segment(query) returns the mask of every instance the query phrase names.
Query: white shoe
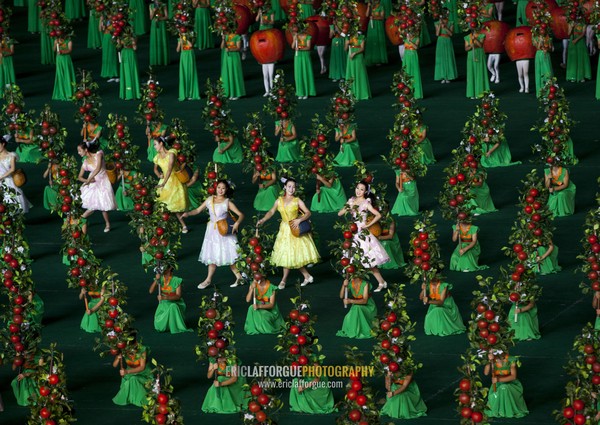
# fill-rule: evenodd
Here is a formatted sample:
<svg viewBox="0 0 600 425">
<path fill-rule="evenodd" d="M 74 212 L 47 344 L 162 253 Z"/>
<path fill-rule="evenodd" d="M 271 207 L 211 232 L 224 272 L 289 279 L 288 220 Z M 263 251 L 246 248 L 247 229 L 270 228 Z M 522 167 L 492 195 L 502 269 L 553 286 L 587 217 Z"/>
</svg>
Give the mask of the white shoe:
<svg viewBox="0 0 600 425">
<path fill-rule="evenodd" d="M 523 93 L 524 91 L 523 87 L 521 87 L 519 91 L 519 93 Z"/>
<path fill-rule="evenodd" d="M 386 289 L 388 285 L 387 286 L 387 282 L 383 282 L 382 284 L 378 284 L 380 285 L 373 291 L 375 292 L 379 292 L 383 289 Z"/>
<path fill-rule="evenodd" d="M 113 82 L 116 80 L 113 78 L 111 78 L 107 80 L 108 83 Z"/>
<path fill-rule="evenodd" d="M 314 282 L 314 278 L 313 276 L 309 276 L 309 277 L 304 279 L 304 280 L 301 284 L 302 287 L 307 286 L 309 284 Z"/>
<path fill-rule="evenodd" d="M 230 97 L 229 100 L 234 101 L 240 99 L 237 97 Z"/>
<path fill-rule="evenodd" d="M 278 289 L 280 289 L 281 290 L 285 288 L 286 284 L 287 283 L 283 281 L 278 285 Z"/>
<path fill-rule="evenodd" d="M 188 229 L 187 226 L 183 226 L 182 229 L 181 233 L 186 234 L 188 233 Z"/>
<path fill-rule="evenodd" d="M 114 81 L 115 82 L 117 83 L 121 81 L 120 80 L 119 78 L 115 78 Z"/>
<path fill-rule="evenodd" d="M 496 77 L 495 82 L 496 84 L 500 83 L 499 77 Z"/>
<path fill-rule="evenodd" d="M 107 225 L 104 229 L 104 233 L 106 233 L 110 232 L 111 229 L 110 225 Z"/>
<path fill-rule="evenodd" d="M 198 289 L 204 289 L 208 287 L 211 283 L 212 282 L 204 282 L 206 283 L 202 283 L 197 286 Z"/>
<path fill-rule="evenodd" d="M 234 288 L 243 285 L 243 281 L 241 276 L 237 278 L 236 279 L 234 283 L 229 286 L 232 288 Z"/>
<path fill-rule="evenodd" d="M 490 77 L 490 82 L 494 82 L 496 78 L 495 74 L 492 74 L 491 79 Z"/>
<path fill-rule="evenodd" d="M 269 96 L 269 92 L 265 92 L 263 96 L 264 97 L 268 97 Z"/>
</svg>

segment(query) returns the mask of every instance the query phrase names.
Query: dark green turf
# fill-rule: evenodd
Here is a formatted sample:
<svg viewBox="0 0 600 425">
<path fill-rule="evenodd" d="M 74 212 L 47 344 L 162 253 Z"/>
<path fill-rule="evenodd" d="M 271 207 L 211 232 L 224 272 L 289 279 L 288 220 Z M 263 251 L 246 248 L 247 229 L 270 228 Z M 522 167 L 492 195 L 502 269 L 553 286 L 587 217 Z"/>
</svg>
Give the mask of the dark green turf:
<svg viewBox="0 0 600 425">
<path fill-rule="evenodd" d="M 554 422 L 550 413 L 559 406 L 566 378 L 562 369 L 573 339 L 586 322 L 594 319 L 590 298 L 582 296 L 577 286 L 583 275 L 575 274 L 581 229 L 587 208 L 596 207 L 595 196 L 600 158 L 596 148 L 598 141 L 598 103 L 593 99 L 594 81 L 583 84 L 564 84 L 577 125 L 573 131 L 574 149 L 581 161 L 572 171 L 572 179 L 577 185 L 577 214 L 556 221 L 555 244 L 560 247 L 561 274 L 539 278 L 545 291 L 538 303 L 542 340 L 517 344 L 512 353 L 522 356 L 523 365 L 519 372 L 530 413 L 520 424 L 542 424 Z M 141 409 L 117 407 L 111 401 L 119 386 L 118 372 L 92 351 L 94 337 L 77 329 L 84 309 L 75 291 L 66 288 L 60 254 L 60 220 L 42 209 L 43 167 L 24 166 L 30 179 L 24 190 L 35 207 L 27 217 L 26 233 L 30 242 L 35 281 L 46 304 L 43 334 L 44 344 L 55 341 L 65 354 L 70 394 L 75 403 L 80 424 L 103 424 L 112 419 L 120 423 L 137 423 Z M 209 384 L 204 363 L 196 363 L 193 348 L 199 341 L 194 334 L 173 335 L 155 333 L 152 323 L 156 300 L 146 292 L 151 279 L 142 271 L 137 238 L 130 233 L 125 214 L 112 213 L 112 232 L 104 235 L 100 215 L 92 216 L 90 231 L 96 255 L 113 268 L 130 287 L 128 311 L 135 316 L 144 341 L 161 363 L 173 368 L 174 385 L 187 423 L 239 423 L 238 416 L 201 415 L 200 407 Z M 507 135 L 514 159 L 524 161 L 523 165 L 489 171 L 489 186 L 499 212 L 478 218 L 482 251 L 481 262 L 492 267 L 483 274 L 495 276 L 505 260 L 501 252 L 516 213 L 515 205 L 520 181 L 532 167 L 531 146 L 538 137 L 529 130 L 538 118 L 535 96 L 519 94 L 515 66 L 505 61 L 501 67 L 501 83 L 493 86 L 508 117 Z M 419 182 L 422 209 L 437 207 L 436 197 L 441 187 L 444 166 L 449 162 L 451 149 L 459 143 L 461 127 L 476 103 L 465 98 L 464 74 L 465 56 L 460 38 L 454 41 L 461 80 L 445 86 L 433 82 L 434 47 L 430 46 L 419 50 L 424 86 L 425 119 L 438 163 L 431 167 L 427 177 Z M 467 345 L 466 335 L 444 338 L 424 337 L 422 326 L 425 310 L 417 298 L 418 288 L 408 286 L 409 314 L 417 324 L 415 355 L 425 366 L 416 376 L 430 414 L 414 423 L 433 424 L 456 422 L 453 392 L 459 377 L 456 368 Z M 401 66 L 395 49 L 389 48 L 391 64 L 368 70 L 374 99 L 357 104 L 358 135 L 364 158 L 380 179 L 389 183 L 389 197 L 393 200 L 393 172 L 384 165 L 379 156 L 389 151 L 385 136 L 393 121 L 392 97 L 388 91 L 392 73 Z M 313 221 L 322 236 L 321 253 L 327 261 L 313 268 L 316 283 L 305 290 L 319 319 L 316 327 L 329 364 L 343 364 L 342 344 L 353 343 L 369 354 L 372 343 L 335 338 L 345 312 L 337 296 L 340 282 L 329 267 L 325 241 L 339 237 L 330 230 L 336 215 L 317 215 Z M 15 68 L 29 108 L 39 110 L 50 99 L 54 78 L 54 66 L 39 66 L 39 36 L 25 33 L 25 9 L 18 9 L 13 23 L 20 44 L 16 46 Z M 215 275 L 224 293 L 230 296 L 237 325 L 237 346 L 244 363 L 273 364 L 278 359 L 272 336 L 245 336 L 242 329 L 246 311 L 245 288 L 228 288 L 233 279 L 227 267 L 221 269 Z M 169 120 L 176 116 L 183 118 L 192 130 L 203 163 L 209 159 L 215 143 L 199 121 L 203 102 L 177 103 L 177 65 L 174 61 L 169 67 L 157 69 L 158 79 L 165 90 L 160 102 Z M 202 292 L 194 288 L 204 277 L 207 269 L 196 261 L 204 235 L 204 219 L 189 219 L 190 234 L 183 236 L 179 275 L 184 277 L 188 324 L 194 325 Z M 73 59 L 76 67 L 92 70 L 100 83 L 100 93 L 103 98 L 102 119 L 110 112 L 126 113 L 132 121 L 136 103 L 117 100 L 118 85 L 99 81 L 100 52 L 86 49 L 87 23 L 76 24 Z M 259 110 L 263 105 L 261 69 L 250 56 L 243 64 L 249 97 L 231 104 L 237 125 L 245 125 L 247 113 Z M 319 96 L 299 103 L 298 134 L 306 134 L 313 112 L 325 113 L 336 85 L 319 75 L 316 54 L 313 59 Z M 7 366 L 0 369 L 0 389 L 5 402 L 5 412 L 0 415 L 1 425 L 22 425 L 29 410 L 16 407 L 8 384 L 14 375 Z M 471 292 L 476 286 L 474 274 L 447 273 L 464 319 L 468 317 Z M 237 167 L 229 166 L 226 171 L 237 184 L 236 203 L 250 217 L 255 189 Z M 218 76 L 219 50 L 196 52 L 200 81 Z M 72 121 L 74 106 L 67 102 L 51 102 L 71 135 L 68 142 L 73 153 L 80 126 Z M 336 415 L 308 417 L 288 412 L 286 391 L 279 394 L 287 403 L 279 415 L 280 424 L 332 423 Z M 442 251 L 447 262 L 452 249 L 450 225 L 437 214 Z M 397 221 L 400 239 L 405 247 L 413 220 L 403 217 Z M 147 66 L 148 36 L 140 39 L 138 57 L 141 71 Z M 281 291 L 278 303 L 283 313 L 288 312 L 293 289 Z M 145 150 L 144 128 L 132 124 L 134 139 Z M 406 282 L 401 272 L 384 272 L 387 282 Z M 351 194 L 353 171 L 344 170 L 342 174 L 347 193 Z M 280 65 L 292 82 L 292 65 L 290 53 Z M 560 82 L 564 82 L 564 71 L 558 67 L 559 51 L 554 53 L 554 66 Z M 507 2 L 506 20 L 514 22 L 512 3 Z M 383 379 L 371 382 L 383 396 Z M 308 195 L 312 196 L 314 182 L 304 182 Z M 374 297 L 381 308 L 381 294 Z M 530 74 L 533 92 L 533 62 Z M 268 228 L 276 230 L 274 219 Z M 341 391 L 335 391 L 336 400 L 341 397 Z"/>
</svg>

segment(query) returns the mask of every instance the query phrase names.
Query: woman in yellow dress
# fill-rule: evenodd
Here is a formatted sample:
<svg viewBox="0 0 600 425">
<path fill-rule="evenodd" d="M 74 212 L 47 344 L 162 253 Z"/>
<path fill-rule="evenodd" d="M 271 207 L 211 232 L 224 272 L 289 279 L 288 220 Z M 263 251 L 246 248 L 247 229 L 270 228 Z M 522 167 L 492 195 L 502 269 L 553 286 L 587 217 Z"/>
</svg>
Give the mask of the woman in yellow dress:
<svg viewBox="0 0 600 425">
<path fill-rule="evenodd" d="M 187 187 L 179 181 L 175 173 L 177 151 L 174 149 L 168 149 L 167 145 L 167 141 L 164 137 L 160 137 L 154 140 L 154 147 L 157 153 L 153 160 L 154 164 L 154 172 L 159 179 L 159 183 L 156 188 L 158 196 L 158 201 L 165 203 L 167 208 L 170 212 L 175 213 L 183 228 L 183 232 L 188 231 L 181 216 L 184 212 L 188 210 L 189 204 L 187 193 Z"/>
<path fill-rule="evenodd" d="M 296 181 L 292 178 L 286 178 L 284 185 L 284 195 L 278 198 L 263 218 L 258 221 L 256 225 L 261 225 L 272 217 L 278 210 L 282 218 L 271 256 L 271 262 L 276 266 L 283 267 L 283 276 L 278 288 L 281 289 L 285 288 L 290 269 L 298 269 L 304 277 L 303 287 L 315 281 L 306 268 L 307 265 L 316 263 L 320 261 L 320 256 L 309 232 L 297 237 L 292 234 L 292 228 L 297 229 L 303 221 L 310 219 L 311 213 L 302 200 L 294 196 L 296 189 Z"/>
</svg>

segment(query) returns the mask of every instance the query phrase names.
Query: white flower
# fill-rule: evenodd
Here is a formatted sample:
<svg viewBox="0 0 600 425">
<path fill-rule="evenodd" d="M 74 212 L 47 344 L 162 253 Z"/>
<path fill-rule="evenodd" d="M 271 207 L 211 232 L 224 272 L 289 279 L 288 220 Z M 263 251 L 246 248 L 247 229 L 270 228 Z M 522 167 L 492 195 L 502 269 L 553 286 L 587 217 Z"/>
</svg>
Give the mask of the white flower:
<svg viewBox="0 0 600 425">
<path fill-rule="evenodd" d="M 244 415 L 244 420 L 253 420 L 254 418 L 254 416 L 250 414 L 246 413 Z"/>
<path fill-rule="evenodd" d="M 388 307 L 392 308 L 394 305 L 394 304 L 391 300 L 388 304 Z"/>
<path fill-rule="evenodd" d="M 227 328 L 230 326 L 230 322 L 228 321 L 227 320 L 224 324 L 224 327 Z"/>
<path fill-rule="evenodd" d="M 108 338 L 109 337 L 116 336 L 116 333 L 113 331 L 111 331 L 107 333 Z"/>
<path fill-rule="evenodd" d="M 22 270 L 20 271 L 25 271 L 26 270 L 26 266 L 25 265 L 21 265 L 20 269 Z"/>
<path fill-rule="evenodd" d="M 17 252 L 22 253 L 24 252 L 24 247 L 20 246 L 17 248 Z"/>
<path fill-rule="evenodd" d="M 301 304 L 299 308 L 301 309 L 299 310 L 303 310 L 308 308 L 308 305 L 306 304 Z"/>
</svg>

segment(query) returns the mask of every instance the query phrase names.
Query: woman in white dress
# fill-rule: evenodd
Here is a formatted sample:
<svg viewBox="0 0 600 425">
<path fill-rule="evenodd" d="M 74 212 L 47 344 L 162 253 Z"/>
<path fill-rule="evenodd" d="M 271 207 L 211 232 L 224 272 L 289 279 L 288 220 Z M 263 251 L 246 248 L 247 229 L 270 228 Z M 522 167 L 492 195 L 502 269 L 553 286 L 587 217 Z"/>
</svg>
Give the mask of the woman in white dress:
<svg viewBox="0 0 600 425">
<path fill-rule="evenodd" d="M 210 216 L 210 221 L 208 222 L 203 243 L 199 257 L 199 261 L 208 266 L 208 274 L 205 280 L 197 286 L 200 289 L 204 289 L 210 285 L 217 266 L 222 266 L 229 265 L 236 278 L 235 282 L 230 287 L 236 287 L 241 283 L 242 277 L 235 265 L 238 255 L 238 246 L 236 234 L 244 217 L 243 213 L 229 199 L 232 194 L 232 190 L 230 184 L 225 180 L 219 180 L 216 189 L 216 195 L 209 197 L 197 208 L 183 214 L 182 218 L 195 215 L 207 209 Z M 217 222 L 227 218 L 230 210 L 237 215 L 237 219 L 232 226 L 232 234 L 223 236 L 218 232 Z"/>
<path fill-rule="evenodd" d="M 18 202 L 21 213 L 27 213 L 31 205 L 24 195 L 21 189 L 16 186 L 13 179 L 13 175 L 16 169 L 17 155 L 13 152 L 8 151 L 6 147 L 11 136 L 4 136 L 0 138 L 0 187 L 3 194 L 3 201 L 7 203 Z"/>
<path fill-rule="evenodd" d="M 81 217 L 85 219 L 93 214 L 94 211 L 101 211 L 105 222 L 105 233 L 110 232 L 110 223 L 108 215 L 108 211 L 116 210 L 116 202 L 113 189 L 107 174 L 103 151 L 99 149 L 99 140 L 81 142 L 77 148 L 79 155 L 84 159 L 79 173 L 78 180 L 83 183 L 80 189 L 83 209 L 87 209 Z M 84 234 L 87 230 L 87 222 L 82 228 Z M 87 178 L 83 176 L 88 172 Z"/>
</svg>

